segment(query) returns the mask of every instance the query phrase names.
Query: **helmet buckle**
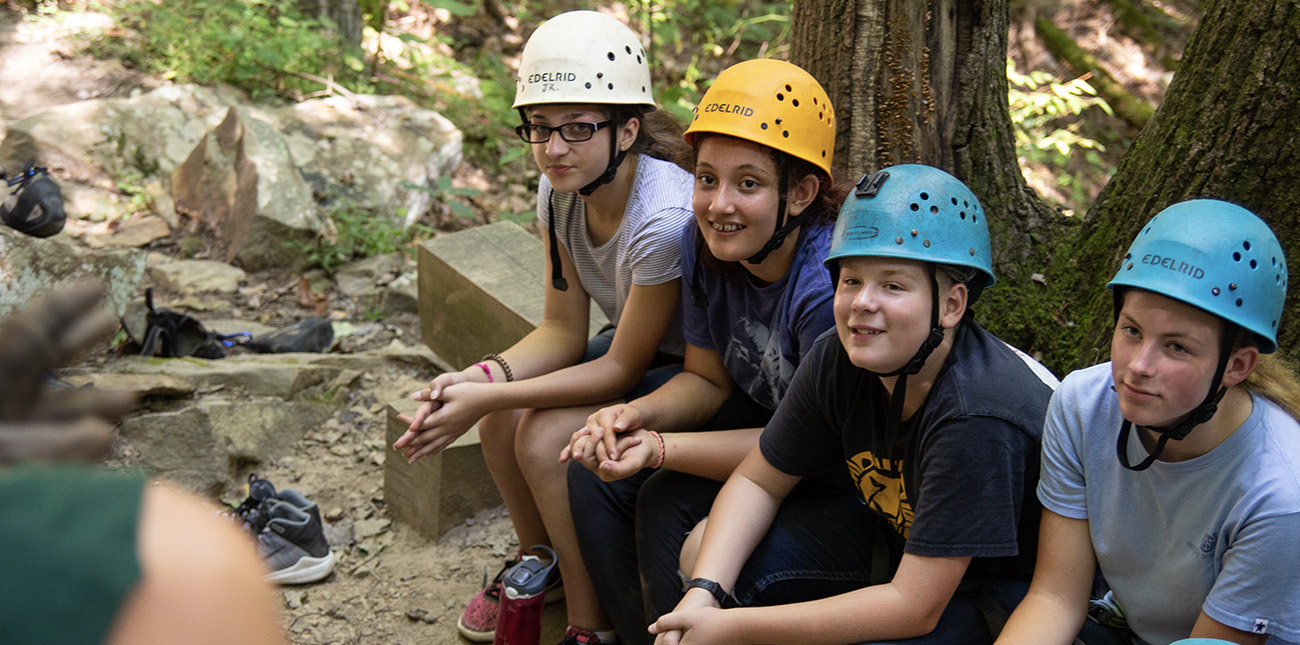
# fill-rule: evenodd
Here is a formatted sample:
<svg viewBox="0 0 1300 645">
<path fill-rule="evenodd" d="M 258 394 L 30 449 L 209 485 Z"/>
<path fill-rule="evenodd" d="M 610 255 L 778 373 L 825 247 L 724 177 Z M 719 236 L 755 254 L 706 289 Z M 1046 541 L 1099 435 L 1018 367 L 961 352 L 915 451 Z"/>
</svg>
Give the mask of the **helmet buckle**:
<svg viewBox="0 0 1300 645">
<path fill-rule="evenodd" d="M 856 186 L 855 195 L 860 198 L 865 197 L 875 197 L 883 185 L 889 178 L 889 172 L 884 170 L 880 170 L 872 174 L 863 176 Z"/>
</svg>

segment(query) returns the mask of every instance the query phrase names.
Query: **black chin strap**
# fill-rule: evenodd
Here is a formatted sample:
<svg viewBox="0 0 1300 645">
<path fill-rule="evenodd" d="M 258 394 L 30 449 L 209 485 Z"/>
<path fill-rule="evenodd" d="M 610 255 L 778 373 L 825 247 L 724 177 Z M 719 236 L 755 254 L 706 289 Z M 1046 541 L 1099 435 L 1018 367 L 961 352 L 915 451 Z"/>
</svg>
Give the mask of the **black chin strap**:
<svg viewBox="0 0 1300 645">
<path fill-rule="evenodd" d="M 579 189 L 579 193 L 583 196 L 589 196 L 602 186 L 610 182 L 615 178 L 618 168 L 627 156 L 627 152 L 618 149 L 617 143 L 618 133 L 622 124 L 618 119 L 612 119 L 610 143 L 610 161 L 604 173 L 588 184 Z"/>
<path fill-rule="evenodd" d="M 786 205 L 789 183 L 790 165 L 788 156 L 783 153 L 778 153 L 779 191 L 777 219 L 775 229 L 772 236 L 764 246 L 755 254 L 745 260 L 747 263 L 756 265 L 762 263 L 770 253 L 781 247 L 784 243 L 787 235 L 802 222 L 800 217 L 794 216 L 786 220 L 787 203 Z"/>
<path fill-rule="evenodd" d="M 551 219 L 550 225 L 547 229 L 550 249 L 549 250 L 552 278 L 552 287 L 559 291 L 567 291 L 567 280 L 563 277 L 563 273 L 560 254 L 558 250 L 558 241 L 556 231 L 556 222 L 558 215 L 555 211 L 553 198 L 555 193 L 553 189 L 548 194 L 548 209 Z M 572 225 L 576 204 L 571 200 L 568 215 L 568 222 Z"/>
<path fill-rule="evenodd" d="M 1122 422 L 1116 446 L 1117 455 L 1122 466 L 1137 473 L 1148 468 L 1158 459 L 1169 440 L 1183 440 L 1195 426 L 1205 423 L 1214 417 L 1219 403 L 1228 390 L 1220 385 L 1237 335 L 1237 327 L 1231 323 L 1226 323 L 1221 341 L 1219 361 L 1208 393 L 1204 400 L 1177 423 L 1163 428 L 1147 428 L 1159 434 L 1156 445 L 1150 454 L 1136 466 L 1130 464 L 1127 447 L 1131 429 L 1134 424 L 1126 419 Z"/>
<path fill-rule="evenodd" d="M 929 335 L 909 361 L 898 369 L 885 373 L 870 372 L 880 377 L 898 376 L 890 401 L 884 443 L 877 455 L 882 456 L 892 454 L 896 443 L 901 425 L 901 418 L 906 396 L 908 376 L 919 373 L 932 353 L 944 341 L 944 331 L 939 325 L 939 310 L 938 287 L 934 264 L 929 264 L 929 276 L 932 293 L 932 303 Z"/>
</svg>

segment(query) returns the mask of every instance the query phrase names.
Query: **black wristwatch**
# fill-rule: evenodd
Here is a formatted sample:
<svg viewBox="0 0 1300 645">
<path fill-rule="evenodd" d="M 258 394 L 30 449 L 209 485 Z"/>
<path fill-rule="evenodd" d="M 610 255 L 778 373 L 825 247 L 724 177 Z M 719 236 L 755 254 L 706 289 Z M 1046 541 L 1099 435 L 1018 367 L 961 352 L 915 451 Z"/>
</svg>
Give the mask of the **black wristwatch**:
<svg viewBox="0 0 1300 645">
<path fill-rule="evenodd" d="M 700 588 L 709 592 L 717 601 L 721 607 L 726 608 L 730 606 L 735 606 L 734 596 L 726 592 L 718 582 L 705 578 L 693 578 L 687 582 L 686 586 L 688 590 L 692 588 Z"/>
</svg>

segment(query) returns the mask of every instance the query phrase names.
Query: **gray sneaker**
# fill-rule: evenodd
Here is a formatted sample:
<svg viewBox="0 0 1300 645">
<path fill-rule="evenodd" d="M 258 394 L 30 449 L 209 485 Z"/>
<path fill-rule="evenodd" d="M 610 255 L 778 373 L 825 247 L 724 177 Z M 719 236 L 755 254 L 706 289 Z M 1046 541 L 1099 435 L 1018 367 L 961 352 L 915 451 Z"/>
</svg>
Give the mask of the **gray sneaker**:
<svg viewBox="0 0 1300 645">
<path fill-rule="evenodd" d="M 330 575 L 336 560 L 324 536 L 323 525 L 318 507 L 294 491 L 286 489 L 279 491 L 277 498 L 267 499 L 261 506 L 267 517 L 266 526 L 257 534 L 258 550 L 270 571 L 266 580 L 280 584 L 303 584 L 320 580 Z"/>
</svg>

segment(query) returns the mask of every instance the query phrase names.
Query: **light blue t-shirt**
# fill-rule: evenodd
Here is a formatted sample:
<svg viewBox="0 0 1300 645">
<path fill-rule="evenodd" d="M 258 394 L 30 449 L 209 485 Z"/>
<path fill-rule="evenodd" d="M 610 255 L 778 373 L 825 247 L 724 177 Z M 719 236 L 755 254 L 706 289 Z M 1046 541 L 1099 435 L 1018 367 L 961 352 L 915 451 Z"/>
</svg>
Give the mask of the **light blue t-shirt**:
<svg viewBox="0 0 1300 645">
<path fill-rule="evenodd" d="M 699 348 L 715 350 L 738 387 L 765 409 L 774 410 L 788 387 L 797 366 L 819 336 L 835 324 L 832 310 L 833 290 L 829 272 L 822 266 L 829 249 L 832 223 L 822 223 L 800 227 L 796 250 L 790 267 L 781 279 L 770 284 L 763 284 L 747 271 L 739 270 L 734 281 L 702 265 L 697 268 L 697 224 L 693 219 L 682 229 L 681 246 L 683 280 L 682 299 L 683 333 L 687 342 Z M 708 301 L 705 308 L 696 306 L 693 293 L 698 287 Z"/>
<path fill-rule="evenodd" d="M 1133 472 L 1120 465 L 1115 449 L 1122 417 L 1112 385 L 1111 364 L 1106 363 L 1070 373 L 1053 396 L 1043 435 L 1042 475 L 1037 493 L 1044 507 L 1065 517 L 1088 520 L 1092 543 L 1103 573 L 1132 630 L 1146 643 L 1163 645 L 1188 636 L 1201 611 L 1222 624 L 1249 632 L 1272 635 L 1291 641 L 1300 640 L 1300 424 L 1268 399 L 1253 394 L 1253 413 L 1227 440 L 1205 455 L 1183 462 L 1156 461 L 1145 471 Z M 1135 431 L 1130 434 L 1128 450 L 1134 464 L 1148 455 Z"/>
</svg>

